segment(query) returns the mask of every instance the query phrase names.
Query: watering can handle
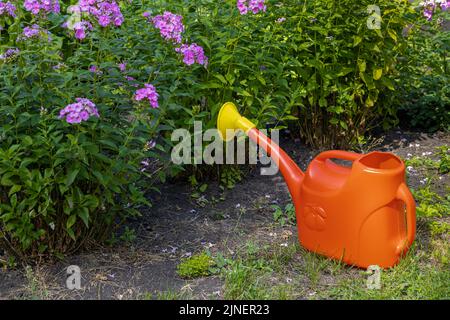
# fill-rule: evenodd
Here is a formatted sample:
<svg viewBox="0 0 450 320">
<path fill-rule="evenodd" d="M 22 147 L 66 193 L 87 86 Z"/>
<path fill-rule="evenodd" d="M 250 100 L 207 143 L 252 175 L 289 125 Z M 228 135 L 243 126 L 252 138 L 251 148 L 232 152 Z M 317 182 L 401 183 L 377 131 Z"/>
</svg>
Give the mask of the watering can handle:
<svg viewBox="0 0 450 320">
<path fill-rule="evenodd" d="M 350 152 L 338 150 L 333 150 L 329 151 L 326 151 L 319 154 L 316 158 L 316 160 L 325 161 L 325 160 L 334 158 L 335 159 L 339 159 L 351 161 L 354 161 L 361 157 L 361 154 Z"/>
<path fill-rule="evenodd" d="M 406 206 L 406 217 L 407 237 L 406 241 L 402 241 L 397 248 L 399 254 L 406 251 L 412 244 L 415 238 L 416 228 L 416 204 L 414 199 L 410 191 L 404 182 L 402 183 L 397 190 L 397 194 L 396 198 L 404 202 Z"/>
</svg>

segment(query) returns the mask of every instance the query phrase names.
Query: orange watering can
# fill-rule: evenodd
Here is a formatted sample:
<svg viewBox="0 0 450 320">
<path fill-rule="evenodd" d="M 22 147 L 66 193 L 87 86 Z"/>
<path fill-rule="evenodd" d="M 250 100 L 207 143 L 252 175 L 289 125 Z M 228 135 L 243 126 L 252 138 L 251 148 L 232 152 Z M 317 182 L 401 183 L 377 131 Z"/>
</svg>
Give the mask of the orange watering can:
<svg viewBox="0 0 450 320">
<path fill-rule="evenodd" d="M 235 136 L 226 134 L 241 129 L 276 162 L 286 182 L 295 206 L 299 239 L 302 246 L 309 250 L 344 262 L 348 264 L 366 268 L 372 264 L 385 268 L 395 266 L 414 241 L 416 226 L 415 201 L 405 182 L 405 165 L 398 157 L 391 153 L 375 152 L 364 154 L 342 151 L 327 151 L 320 154 L 310 163 L 305 173 L 301 170 L 289 156 L 266 136 L 256 129 L 254 124 L 239 114 L 234 103 L 225 103 L 219 113 L 217 124 L 222 139 L 229 140 Z M 330 159 L 340 159 L 352 161 L 351 168 L 336 164 Z"/>
</svg>

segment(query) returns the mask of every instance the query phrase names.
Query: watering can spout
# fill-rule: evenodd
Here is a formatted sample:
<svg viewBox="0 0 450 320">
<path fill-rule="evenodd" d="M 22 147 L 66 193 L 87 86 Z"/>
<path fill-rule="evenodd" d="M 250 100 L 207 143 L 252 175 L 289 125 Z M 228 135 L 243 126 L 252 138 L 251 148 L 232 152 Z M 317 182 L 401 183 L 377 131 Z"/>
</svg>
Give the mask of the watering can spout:
<svg viewBox="0 0 450 320">
<path fill-rule="evenodd" d="M 256 128 L 255 124 L 240 115 L 235 105 L 231 102 L 227 102 L 222 107 L 219 113 L 217 121 L 217 125 L 220 135 L 223 140 L 228 141 L 234 138 L 234 131 L 241 130 L 245 132 L 249 137 L 253 141 L 266 151 L 266 152 L 278 166 L 288 186 L 289 191 L 292 197 L 294 204 L 298 205 L 300 196 L 299 191 L 304 177 L 304 173 L 290 157 L 277 144 L 272 141 L 265 135 Z"/>
</svg>

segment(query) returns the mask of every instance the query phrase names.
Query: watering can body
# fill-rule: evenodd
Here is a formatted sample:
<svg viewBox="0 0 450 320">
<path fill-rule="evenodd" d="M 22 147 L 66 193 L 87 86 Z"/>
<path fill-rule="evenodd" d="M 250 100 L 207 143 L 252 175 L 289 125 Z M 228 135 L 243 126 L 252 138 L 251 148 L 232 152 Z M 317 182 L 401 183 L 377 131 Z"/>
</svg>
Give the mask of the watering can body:
<svg viewBox="0 0 450 320">
<path fill-rule="evenodd" d="M 277 164 L 286 182 L 295 206 L 299 239 L 302 246 L 311 251 L 363 268 L 374 265 L 385 268 L 395 266 L 414 241 L 416 227 L 415 202 L 405 182 L 405 165 L 398 157 L 391 153 L 377 152 L 362 154 L 343 151 L 327 151 L 320 154 L 311 162 L 304 174 L 287 154 L 257 129 L 248 119 L 241 117 L 232 103 L 226 103 L 219 112 L 218 121 L 218 129 L 224 140 L 229 139 L 224 131 L 241 129 L 256 143 L 267 152 Z M 338 164 L 333 159 L 347 160 L 352 163 L 351 167 Z"/>
<path fill-rule="evenodd" d="M 297 224 L 300 242 L 306 249 L 343 261 L 348 264 L 366 268 L 372 264 L 385 268 L 396 265 L 415 239 L 415 202 L 405 182 L 405 167 L 402 161 L 391 153 L 375 152 L 367 154 L 360 154 L 342 151 L 328 151 L 318 155 L 309 165 L 299 189 L 299 199 L 296 203 Z M 331 159 L 341 159 L 352 161 L 351 168 L 337 164 Z"/>
</svg>

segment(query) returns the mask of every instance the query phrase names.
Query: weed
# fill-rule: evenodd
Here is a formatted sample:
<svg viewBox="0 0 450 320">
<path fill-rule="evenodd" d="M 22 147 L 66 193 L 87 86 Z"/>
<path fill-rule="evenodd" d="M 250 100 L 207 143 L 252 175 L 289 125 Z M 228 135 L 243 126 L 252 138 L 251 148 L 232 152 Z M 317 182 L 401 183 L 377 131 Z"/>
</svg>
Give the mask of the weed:
<svg viewBox="0 0 450 320">
<path fill-rule="evenodd" d="M 446 215 L 450 212 L 450 202 L 448 198 L 443 197 L 431 190 L 431 178 L 425 187 L 417 190 L 412 190 L 415 198 L 419 203 L 419 205 L 417 208 L 417 215 L 420 217 L 431 218 L 442 217 Z"/>
<path fill-rule="evenodd" d="M 438 169 L 439 167 L 439 161 L 434 160 L 429 158 L 416 156 L 414 156 L 410 159 L 405 160 L 405 164 L 406 166 L 410 166 L 416 168 L 422 168 L 428 170 L 434 169 Z"/>
<path fill-rule="evenodd" d="M 450 258 L 450 245 L 448 241 L 449 240 L 436 239 L 432 240 L 431 244 L 432 248 L 431 256 L 437 261 L 443 265 L 448 267 L 449 262 Z"/>
<path fill-rule="evenodd" d="M 446 145 L 443 146 L 437 148 L 440 161 L 439 162 L 439 173 L 442 174 L 446 174 L 450 172 L 450 147 Z"/>
<path fill-rule="evenodd" d="M 236 183 L 242 180 L 243 174 L 239 167 L 235 166 L 228 165 L 223 167 L 221 170 L 220 177 L 220 184 L 222 189 L 232 189 L 235 187 Z"/>
<path fill-rule="evenodd" d="M 280 206 L 276 205 L 271 206 L 274 210 L 273 216 L 275 221 L 276 222 L 283 226 L 287 224 L 291 224 L 291 225 L 295 224 L 296 220 L 295 209 L 292 203 L 288 203 L 283 210 Z"/>
<path fill-rule="evenodd" d="M 211 275 L 211 269 L 214 265 L 214 260 L 207 253 L 203 252 L 203 253 L 195 255 L 191 257 L 184 259 L 177 267 L 177 271 L 178 275 L 184 278 L 196 278 Z"/>
<path fill-rule="evenodd" d="M 430 226 L 431 234 L 434 236 L 440 235 L 447 234 L 450 232 L 450 224 L 444 221 L 433 221 L 428 225 Z"/>
<path fill-rule="evenodd" d="M 46 299 L 49 295 L 48 291 L 45 286 L 45 284 L 33 270 L 30 266 L 26 266 L 25 269 L 25 274 L 27 281 L 26 289 L 27 293 L 26 299 L 36 300 L 41 300 Z"/>
<path fill-rule="evenodd" d="M 120 240 L 128 244 L 130 244 L 135 241 L 136 237 L 136 233 L 134 229 L 130 229 L 129 227 L 125 227 L 125 229 L 123 233 L 120 237 Z"/>
<path fill-rule="evenodd" d="M 309 251 L 304 251 L 303 258 L 304 256 L 304 265 L 303 270 L 307 275 L 313 287 L 317 286 L 320 280 L 322 273 L 330 264 L 332 260 L 329 259 Z"/>
</svg>

